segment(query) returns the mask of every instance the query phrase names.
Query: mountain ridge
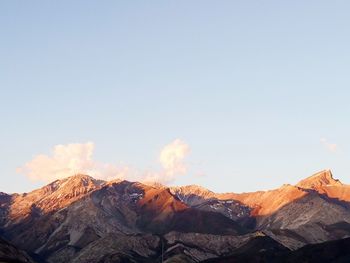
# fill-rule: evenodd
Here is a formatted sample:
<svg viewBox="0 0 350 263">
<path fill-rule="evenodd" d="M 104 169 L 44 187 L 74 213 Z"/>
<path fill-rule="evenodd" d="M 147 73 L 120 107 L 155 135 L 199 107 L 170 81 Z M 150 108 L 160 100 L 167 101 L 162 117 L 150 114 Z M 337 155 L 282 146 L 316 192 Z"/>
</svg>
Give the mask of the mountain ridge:
<svg viewBox="0 0 350 263">
<path fill-rule="evenodd" d="M 166 259 L 181 258 L 193 262 L 216 258 L 236 252 L 250 250 L 250 246 L 237 250 L 247 242 L 256 242 L 264 247 L 264 243 L 279 244 L 277 247 L 289 250 L 295 250 L 306 245 L 350 237 L 350 212 L 348 199 L 349 187 L 334 179 L 330 171 L 325 170 L 306 178 L 295 185 L 286 184 L 276 189 L 247 193 L 215 193 L 203 187 L 195 185 L 172 187 L 156 184 L 146 184 L 118 179 L 110 181 L 97 180 L 87 175 L 79 174 L 55 181 L 31 192 L 22 194 L 0 195 L 0 234 L 20 249 L 36 254 L 47 262 L 104 262 L 120 260 L 132 260 L 129 262 L 147 262 L 147 258 L 152 258 L 153 262 L 159 262 L 161 247 L 164 246 Z M 266 238 L 257 238 L 258 232 Z M 114 244 L 123 244 L 118 247 Z"/>
</svg>

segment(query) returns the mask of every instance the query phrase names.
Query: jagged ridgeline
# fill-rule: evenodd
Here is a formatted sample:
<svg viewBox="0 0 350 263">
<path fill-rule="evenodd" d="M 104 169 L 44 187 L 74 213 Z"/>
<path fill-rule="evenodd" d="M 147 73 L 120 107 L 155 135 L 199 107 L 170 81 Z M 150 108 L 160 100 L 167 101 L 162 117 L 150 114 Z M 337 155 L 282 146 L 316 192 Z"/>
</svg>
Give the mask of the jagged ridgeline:
<svg viewBox="0 0 350 263">
<path fill-rule="evenodd" d="M 118 180 L 107 182 L 95 179 L 87 175 L 77 175 L 55 181 L 48 185 L 29 193 L 21 194 L 0 194 L 0 226 L 1 232 L 0 261 L 15 260 L 19 262 L 170 262 L 242 262 L 237 259 L 248 262 L 282 262 L 284 257 L 289 262 L 301 262 L 317 244 L 334 240 L 342 240 L 350 236 L 350 187 L 334 179 L 330 171 L 322 171 L 294 185 L 286 185 L 274 190 L 240 194 L 232 193 L 219 194 L 195 185 L 169 188 L 161 185 L 148 185 L 137 182 Z M 330 255 L 335 258 L 348 256 L 340 249 Z M 5 258 L 7 252 L 9 260 Z"/>
</svg>

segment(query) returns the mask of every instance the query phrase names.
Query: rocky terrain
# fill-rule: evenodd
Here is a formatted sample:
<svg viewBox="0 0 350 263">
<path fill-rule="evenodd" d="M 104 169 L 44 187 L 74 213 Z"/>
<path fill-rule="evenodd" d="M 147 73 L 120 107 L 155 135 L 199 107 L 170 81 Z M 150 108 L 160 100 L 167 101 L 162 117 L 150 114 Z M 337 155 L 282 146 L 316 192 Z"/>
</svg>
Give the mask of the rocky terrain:
<svg viewBox="0 0 350 263">
<path fill-rule="evenodd" d="M 265 263 L 278 263 L 282 262 L 289 263 L 301 262 L 314 263 L 327 263 L 331 262 L 336 263 L 347 263 L 350 259 L 350 238 L 336 240 L 317 244 L 307 245 L 295 251 L 289 251 L 275 243 L 263 239 L 255 240 L 248 245 L 234 251 L 231 255 L 207 260 L 202 262 L 211 263 L 228 263 L 241 262 L 252 263 L 256 262 Z"/>
<path fill-rule="evenodd" d="M 11 263 L 9 262 L 18 263 L 34 263 L 35 261 L 25 252 L 21 250 L 20 250 L 11 244 L 4 240 L 0 238 L 0 262 L 6 262 Z"/>
<path fill-rule="evenodd" d="M 232 193 L 219 194 L 195 185 L 169 188 L 157 184 L 151 185 L 120 180 L 108 182 L 97 180 L 87 175 L 77 175 L 53 182 L 48 185 L 29 193 L 11 195 L 0 192 L 0 235 L 8 241 L 3 241 L 14 249 L 26 251 L 39 262 L 163 262 L 200 262 L 230 259 L 245 260 L 247 255 L 254 255 L 248 259 L 255 262 L 293 255 L 305 246 L 350 237 L 350 187 L 333 178 L 331 171 L 323 171 L 292 185 L 284 185 L 274 190 L 240 194 Z M 19 258 L 19 262 L 27 262 Z"/>
<path fill-rule="evenodd" d="M 209 199 L 206 199 L 204 194 L 202 203 L 196 203 L 195 206 L 201 209 L 216 211 L 228 217 L 233 218 L 227 211 L 227 201 L 232 202 L 239 208 L 233 211 L 243 211 L 237 214 L 238 218 L 233 219 L 252 229 L 262 231 L 285 246 L 291 249 L 297 249 L 307 244 L 318 243 L 330 240 L 345 238 L 350 235 L 350 217 L 349 202 L 350 194 L 348 185 L 344 185 L 338 180 L 334 179 L 331 172 L 327 170 L 318 173 L 301 181 L 295 186 L 287 184 L 273 190 L 238 194 L 234 193 L 216 194 L 211 195 Z M 187 196 L 192 196 L 191 192 L 186 193 L 181 192 L 183 200 L 187 200 Z M 191 201 L 187 204 L 191 205 Z M 216 206 L 211 204 L 216 203 Z"/>
</svg>

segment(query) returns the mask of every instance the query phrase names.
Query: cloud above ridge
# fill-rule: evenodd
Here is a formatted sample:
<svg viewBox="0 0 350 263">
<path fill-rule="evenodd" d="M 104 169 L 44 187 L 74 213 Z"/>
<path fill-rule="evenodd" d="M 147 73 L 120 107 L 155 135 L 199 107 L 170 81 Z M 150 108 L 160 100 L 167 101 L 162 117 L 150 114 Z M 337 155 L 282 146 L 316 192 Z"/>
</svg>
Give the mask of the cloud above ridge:
<svg viewBox="0 0 350 263">
<path fill-rule="evenodd" d="M 164 183 L 164 184 L 169 183 L 175 180 L 179 176 L 186 174 L 188 170 L 188 166 L 185 162 L 185 158 L 187 157 L 190 152 L 190 146 L 183 141 L 179 139 L 177 139 L 172 142 L 164 146 L 161 151 L 159 157 L 159 161 L 163 169 L 159 172 L 145 172 L 140 180 L 143 181 L 148 182 L 148 181 Z"/>
<path fill-rule="evenodd" d="M 97 162 L 92 159 L 94 148 L 94 143 L 90 142 L 82 144 L 77 143 L 64 145 L 58 145 L 54 146 L 51 157 L 43 154 L 38 155 L 28 162 L 22 167 L 17 169 L 17 172 L 26 175 L 31 181 L 42 181 L 49 182 L 57 179 L 61 179 L 79 173 L 88 174 L 96 178 L 107 179 L 118 176 L 123 178 L 127 173 L 127 167 L 119 167 L 109 164 Z"/>
<path fill-rule="evenodd" d="M 94 143 L 90 142 L 84 143 L 77 143 L 62 145 L 55 145 L 50 155 L 41 154 L 36 156 L 30 161 L 26 163 L 21 167 L 17 169 L 17 172 L 23 174 L 31 180 L 36 181 L 50 182 L 57 179 L 61 179 L 78 173 L 87 174 L 95 178 L 106 180 L 110 180 L 116 178 L 149 182 L 168 183 L 176 179 L 177 176 L 186 174 L 188 168 L 184 161 L 190 151 L 190 146 L 178 138 L 172 142 L 164 146 L 161 151 L 158 159 L 161 166 L 160 171 L 143 171 L 127 166 L 120 166 L 112 164 L 95 161 L 93 158 L 93 154 L 95 147 Z"/>
</svg>

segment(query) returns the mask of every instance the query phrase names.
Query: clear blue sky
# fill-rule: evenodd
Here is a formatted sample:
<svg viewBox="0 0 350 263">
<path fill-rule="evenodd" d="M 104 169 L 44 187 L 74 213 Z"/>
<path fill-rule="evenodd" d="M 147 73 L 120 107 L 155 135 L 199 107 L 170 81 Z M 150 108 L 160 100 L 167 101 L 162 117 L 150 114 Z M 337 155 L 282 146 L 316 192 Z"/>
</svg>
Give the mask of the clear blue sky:
<svg viewBox="0 0 350 263">
<path fill-rule="evenodd" d="M 30 182 L 25 176 L 16 173 L 16 169 L 40 153 L 49 154 L 55 144 L 95 142 L 94 158 L 104 162 L 119 162 L 143 169 L 155 166 L 158 153 L 164 145 L 179 137 L 190 145 L 191 152 L 188 158 L 190 169 L 187 175 L 179 178 L 174 184 L 199 184 L 217 191 L 233 191 L 238 192 L 277 187 L 284 183 L 295 183 L 300 179 L 324 168 L 332 169 L 335 176 L 350 184 L 350 1 L 204 1 L 0 1 L 0 191 L 13 192 L 27 191 L 43 184 Z M 327 143 L 336 144 L 336 151 L 327 150 Z M 321 138 L 327 138 L 326 143 L 320 142 Z"/>
</svg>

